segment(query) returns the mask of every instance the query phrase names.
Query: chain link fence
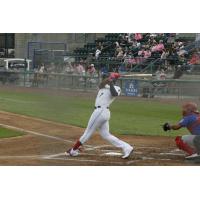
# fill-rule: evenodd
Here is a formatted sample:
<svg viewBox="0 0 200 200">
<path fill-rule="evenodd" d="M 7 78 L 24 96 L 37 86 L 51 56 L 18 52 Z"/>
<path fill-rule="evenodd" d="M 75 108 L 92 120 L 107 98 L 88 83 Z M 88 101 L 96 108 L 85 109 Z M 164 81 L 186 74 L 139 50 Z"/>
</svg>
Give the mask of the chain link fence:
<svg viewBox="0 0 200 200">
<path fill-rule="evenodd" d="M 26 87 L 51 88 L 58 89 L 66 89 L 84 91 L 96 91 L 101 78 L 96 75 L 96 76 L 73 75 L 57 73 L 49 73 L 27 72 L 0 72 L 0 79 L 1 85 L 17 86 Z M 126 78 L 124 77 L 119 79 L 118 83 L 122 90 L 122 95 L 143 97 L 146 98 L 162 97 L 163 98 L 192 98 L 190 97 L 199 98 L 200 96 L 200 80 L 167 80 L 148 80 L 133 78 Z"/>
</svg>

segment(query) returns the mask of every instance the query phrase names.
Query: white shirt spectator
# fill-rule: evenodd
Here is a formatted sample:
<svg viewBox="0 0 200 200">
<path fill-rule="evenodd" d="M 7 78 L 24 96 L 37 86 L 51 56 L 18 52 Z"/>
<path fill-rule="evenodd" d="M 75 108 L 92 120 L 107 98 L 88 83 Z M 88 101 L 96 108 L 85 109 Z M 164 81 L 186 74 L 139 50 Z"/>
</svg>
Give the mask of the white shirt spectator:
<svg viewBox="0 0 200 200">
<path fill-rule="evenodd" d="M 101 54 L 101 52 L 98 48 L 95 53 L 95 58 L 98 59 L 100 54 Z"/>
<path fill-rule="evenodd" d="M 161 59 L 166 59 L 168 57 L 169 53 L 168 51 L 163 51 L 161 57 Z"/>
<path fill-rule="evenodd" d="M 136 46 L 139 47 L 141 46 L 141 43 L 139 42 L 137 42 Z"/>
<path fill-rule="evenodd" d="M 44 65 L 42 65 L 39 70 L 39 73 L 44 73 L 44 69 L 45 69 Z"/>
<path fill-rule="evenodd" d="M 117 58 L 123 58 L 123 50 L 120 50 L 118 54 L 117 53 Z"/>
<path fill-rule="evenodd" d="M 73 73 L 74 69 L 73 71 L 73 65 L 72 67 L 71 63 L 67 63 L 65 69 L 64 68 L 64 73 Z"/>
<path fill-rule="evenodd" d="M 91 64 L 88 68 L 87 73 L 91 76 L 93 76 L 95 74 L 96 70 L 94 66 L 94 64 Z"/>
</svg>

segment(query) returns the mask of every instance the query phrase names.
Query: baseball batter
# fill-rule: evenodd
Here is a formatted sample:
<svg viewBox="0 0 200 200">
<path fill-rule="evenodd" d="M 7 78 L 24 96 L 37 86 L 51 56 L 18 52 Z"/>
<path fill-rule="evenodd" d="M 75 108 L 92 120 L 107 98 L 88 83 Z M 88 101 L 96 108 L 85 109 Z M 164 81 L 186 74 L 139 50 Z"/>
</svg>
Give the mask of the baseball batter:
<svg viewBox="0 0 200 200">
<path fill-rule="evenodd" d="M 182 136 L 177 136 L 175 140 L 176 144 L 178 148 L 184 151 L 188 154 L 187 159 L 198 157 L 200 156 L 200 114 L 197 108 L 197 104 L 192 102 L 188 102 L 188 103 L 183 104 L 182 109 L 182 113 L 183 117 L 180 122 L 174 125 L 170 125 L 169 123 L 165 123 L 163 126 L 164 131 L 173 130 L 178 130 L 183 127 L 186 127 L 191 134 Z"/>
<path fill-rule="evenodd" d="M 84 133 L 71 149 L 69 149 L 66 153 L 67 155 L 74 156 L 78 156 L 80 152 L 80 147 L 89 140 L 89 139 L 96 130 L 99 129 L 100 135 L 106 140 L 116 147 L 121 148 L 123 152 L 123 154 L 122 158 L 128 158 L 133 151 L 133 147 L 127 143 L 123 141 L 112 135 L 109 131 L 109 126 L 110 112 L 109 107 L 116 97 L 120 95 L 121 91 L 120 87 L 114 85 L 116 81 L 119 77 L 119 73 L 112 73 L 109 75 L 104 75 L 102 81 L 99 86 L 99 90 L 96 98 L 94 110 L 90 118 L 86 129 Z"/>
</svg>

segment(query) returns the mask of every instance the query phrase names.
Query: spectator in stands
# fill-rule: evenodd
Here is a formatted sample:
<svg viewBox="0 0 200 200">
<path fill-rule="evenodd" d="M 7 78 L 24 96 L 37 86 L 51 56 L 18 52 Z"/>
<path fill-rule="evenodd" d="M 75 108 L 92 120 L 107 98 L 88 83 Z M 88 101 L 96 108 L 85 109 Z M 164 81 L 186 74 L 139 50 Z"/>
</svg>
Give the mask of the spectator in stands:
<svg viewBox="0 0 200 200">
<path fill-rule="evenodd" d="M 124 57 L 124 53 L 122 49 L 123 48 L 121 48 L 118 53 L 117 56 L 118 59 L 122 59 Z"/>
<path fill-rule="evenodd" d="M 144 52 L 144 58 L 146 59 L 150 57 L 151 57 L 151 53 L 150 49 L 146 49 Z"/>
<path fill-rule="evenodd" d="M 186 63 L 186 59 L 184 54 L 180 54 L 182 55 L 178 55 L 179 63 L 177 64 L 181 65 L 185 65 Z"/>
<path fill-rule="evenodd" d="M 88 66 L 87 70 L 87 74 L 92 77 L 92 75 L 93 77 L 96 72 L 96 68 L 95 70 L 94 64 L 92 64 Z"/>
<path fill-rule="evenodd" d="M 153 46 L 151 51 L 154 52 L 162 52 L 164 48 L 163 40 L 161 40 L 160 39 L 159 44 L 158 44 L 154 46 Z"/>
<path fill-rule="evenodd" d="M 184 43 L 180 41 L 178 43 L 179 49 L 183 49 L 184 47 Z"/>
<path fill-rule="evenodd" d="M 150 37 L 156 38 L 158 34 L 156 33 L 152 33 L 151 32 Z"/>
<path fill-rule="evenodd" d="M 132 52 L 129 51 L 125 52 L 124 57 L 124 63 L 129 63 L 129 59 L 133 58 L 132 57 L 131 53 Z"/>
<path fill-rule="evenodd" d="M 139 52 L 138 50 L 138 56 L 143 57 L 144 57 L 144 56 L 145 51 L 143 47 Z"/>
<path fill-rule="evenodd" d="M 143 48 L 138 52 L 138 56 L 144 58 L 144 59 L 140 60 L 140 62 L 145 61 L 143 60 L 148 58 L 151 57 L 151 51 L 149 49 L 145 49 Z"/>
<path fill-rule="evenodd" d="M 166 60 L 169 55 L 169 50 L 165 49 L 163 49 L 162 53 L 160 58 L 163 60 Z"/>
<path fill-rule="evenodd" d="M 174 51 L 177 51 L 178 53 L 179 49 L 179 44 L 176 40 L 172 45 L 172 48 L 176 50 Z"/>
<path fill-rule="evenodd" d="M 72 74 L 74 71 L 73 67 L 71 63 L 72 62 L 67 62 L 69 63 L 66 63 L 63 73 L 65 73 Z"/>
<path fill-rule="evenodd" d="M 150 36 L 147 43 L 149 46 L 152 46 L 157 44 L 156 40 L 155 40 L 153 35 L 150 35 Z"/>
<path fill-rule="evenodd" d="M 184 48 L 184 43 L 182 42 L 177 43 L 179 44 L 179 49 L 177 50 L 178 52 L 177 53 L 179 56 L 184 55 L 188 53 Z"/>
<path fill-rule="evenodd" d="M 128 33 L 125 33 L 122 38 L 122 39 L 120 43 L 120 45 L 125 46 L 127 45 L 129 40 L 129 36 Z"/>
<path fill-rule="evenodd" d="M 98 48 L 101 52 L 103 49 L 103 42 L 99 42 L 98 47 Z"/>
<path fill-rule="evenodd" d="M 168 63 L 167 59 L 169 55 L 169 51 L 165 49 L 163 49 L 161 56 L 161 62 L 162 60 L 161 64 L 162 62 L 166 67 L 168 64 Z"/>
<path fill-rule="evenodd" d="M 137 60 L 133 57 L 130 57 L 128 60 L 128 64 L 133 65 L 137 64 L 136 61 Z"/>
<path fill-rule="evenodd" d="M 95 58 L 98 59 L 100 54 L 101 54 L 101 50 L 98 48 L 97 47 L 95 54 Z"/>
<path fill-rule="evenodd" d="M 138 49 L 139 48 L 141 47 L 141 44 L 138 40 L 136 45 Z"/>
<path fill-rule="evenodd" d="M 128 33 L 128 44 L 132 44 L 133 42 L 134 37 L 132 33 Z"/>
<path fill-rule="evenodd" d="M 80 62 L 76 67 L 76 73 L 80 75 L 84 75 L 85 71 L 85 70 L 82 64 Z"/>
<path fill-rule="evenodd" d="M 183 71 L 181 65 L 179 65 L 176 67 L 175 68 L 173 79 L 178 79 L 183 75 Z"/>
<path fill-rule="evenodd" d="M 143 37 L 141 33 L 135 33 L 135 39 L 136 41 L 140 41 Z"/>
<path fill-rule="evenodd" d="M 134 39 L 133 40 L 133 41 L 130 47 L 129 48 L 130 50 L 135 51 L 140 49 L 141 45 L 142 44 L 138 41 Z"/>
<path fill-rule="evenodd" d="M 169 54 L 168 58 L 169 64 L 173 66 L 177 65 L 178 58 L 178 54 L 177 53 L 175 48 L 174 50 L 173 46 L 170 50 L 169 48 Z"/>
<path fill-rule="evenodd" d="M 39 69 L 39 73 L 45 73 L 45 67 L 44 63 L 42 63 Z"/>
<path fill-rule="evenodd" d="M 116 45 L 115 54 L 116 57 L 118 54 L 122 49 L 123 48 L 119 45 Z"/>
<path fill-rule="evenodd" d="M 94 66 L 94 64 L 92 64 L 88 66 L 87 69 L 87 75 L 90 77 L 86 80 L 91 83 L 96 83 L 96 79 L 95 81 L 94 77 L 96 73 L 96 70 Z"/>
<path fill-rule="evenodd" d="M 117 48 L 121 47 L 120 46 L 118 41 L 115 42 L 116 48 Z"/>
<path fill-rule="evenodd" d="M 139 47 L 138 46 L 138 44 L 137 40 L 133 39 L 132 43 L 132 47 L 135 48 Z"/>
<path fill-rule="evenodd" d="M 55 62 L 51 62 L 50 66 L 49 67 L 48 71 L 51 73 L 55 72 L 56 68 L 55 64 L 53 63 Z"/>
<path fill-rule="evenodd" d="M 139 51 L 138 52 L 138 57 L 135 58 L 137 64 L 142 63 L 144 61 L 145 49 L 143 48 Z"/>
<path fill-rule="evenodd" d="M 200 64 L 200 55 L 196 52 L 191 56 L 193 57 L 189 60 L 188 64 L 193 65 Z"/>
<path fill-rule="evenodd" d="M 166 79 L 166 75 L 163 69 L 160 70 L 159 68 L 156 72 L 156 79 L 159 80 L 165 80 Z"/>
</svg>

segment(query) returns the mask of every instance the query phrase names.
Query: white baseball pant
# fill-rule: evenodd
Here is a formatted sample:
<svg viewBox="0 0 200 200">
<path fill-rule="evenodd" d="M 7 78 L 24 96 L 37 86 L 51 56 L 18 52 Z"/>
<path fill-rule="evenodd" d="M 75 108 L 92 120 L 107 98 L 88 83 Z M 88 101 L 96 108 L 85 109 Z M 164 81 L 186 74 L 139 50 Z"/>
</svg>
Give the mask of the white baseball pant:
<svg viewBox="0 0 200 200">
<path fill-rule="evenodd" d="M 123 141 L 112 135 L 109 131 L 109 125 L 110 113 L 109 109 L 105 108 L 96 108 L 92 114 L 90 118 L 86 129 L 83 135 L 81 136 L 80 141 L 83 144 L 89 140 L 89 139 L 96 130 L 99 129 L 100 134 L 102 137 L 102 138 L 106 140 L 116 147 L 121 148 L 123 149 L 129 147 L 127 146 L 131 146 L 129 144 Z"/>
</svg>

